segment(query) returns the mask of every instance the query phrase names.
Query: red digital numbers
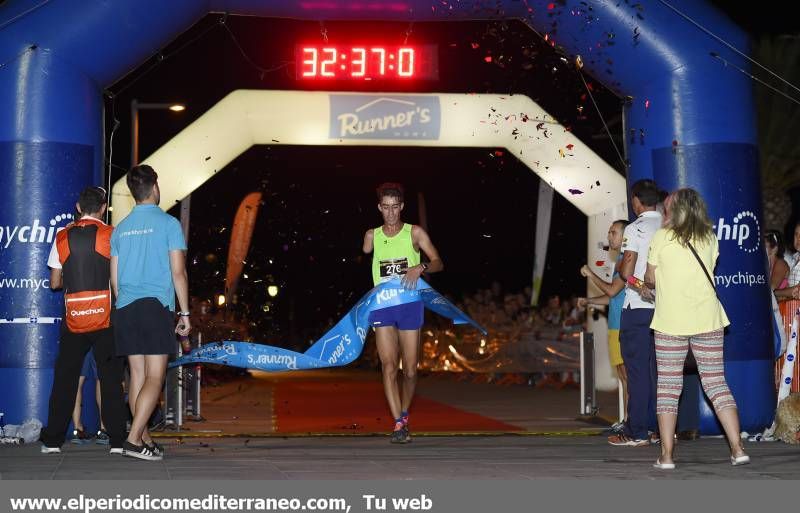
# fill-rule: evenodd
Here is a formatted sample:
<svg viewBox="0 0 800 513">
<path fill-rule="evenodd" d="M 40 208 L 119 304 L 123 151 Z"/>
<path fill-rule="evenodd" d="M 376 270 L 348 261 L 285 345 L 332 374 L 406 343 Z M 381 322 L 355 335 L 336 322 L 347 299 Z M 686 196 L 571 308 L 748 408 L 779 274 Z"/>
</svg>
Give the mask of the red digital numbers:
<svg viewBox="0 0 800 513">
<path fill-rule="evenodd" d="M 301 64 L 302 70 L 302 77 L 317 77 L 317 71 L 318 49 L 311 47 L 304 47 L 302 50 L 302 58 L 303 60 Z"/>
<path fill-rule="evenodd" d="M 366 57 L 367 53 L 365 48 L 352 48 L 351 51 L 350 69 L 352 78 L 361 78 L 366 76 Z"/>
<path fill-rule="evenodd" d="M 331 79 L 349 80 L 438 79 L 436 47 L 432 44 L 419 47 L 366 45 L 365 46 L 297 45 L 296 52 L 297 78 L 307 80 L 327 80 Z"/>
<path fill-rule="evenodd" d="M 337 52 L 336 48 L 322 48 L 323 60 L 321 61 L 320 72 L 320 76 L 325 77 L 334 77 L 336 73 L 335 72 L 335 65 L 337 61 Z"/>
<path fill-rule="evenodd" d="M 414 53 L 413 49 L 403 48 L 398 51 L 398 75 L 405 77 L 412 77 L 414 72 Z"/>
</svg>

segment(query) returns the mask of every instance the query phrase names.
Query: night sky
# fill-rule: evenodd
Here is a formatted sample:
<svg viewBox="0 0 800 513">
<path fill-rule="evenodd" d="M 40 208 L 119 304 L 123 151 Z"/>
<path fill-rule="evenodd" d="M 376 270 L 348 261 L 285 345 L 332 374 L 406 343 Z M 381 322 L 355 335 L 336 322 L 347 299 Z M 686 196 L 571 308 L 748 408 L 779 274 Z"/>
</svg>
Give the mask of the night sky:
<svg viewBox="0 0 800 513">
<path fill-rule="evenodd" d="M 240 288 L 239 304 L 232 308 L 259 320 L 257 340 L 275 343 L 287 337 L 316 337 L 371 287 L 369 260 L 360 254 L 364 230 L 381 224 L 373 188 L 382 181 L 399 181 L 406 185 L 405 221 L 417 223 L 417 194 L 425 196 L 430 236 L 444 259 L 446 270 L 431 281 L 441 291 L 456 297 L 499 282 L 506 291 L 517 292 L 530 285 L 539 179 L 528 168 L 499 148 L 461 149 L 258 146 L 247 151 L 193 194 L 188 256 L 191 295 L 209 299 L 224 289 L 225 262 L 233 217 L 240 201 L 249 192 L 262 191 L 264 198 Z M 221 15 L 208 15 L 162 50 L 166 58 L 155 56 L 108 89 L 111 94 L 106 104 L 109 129 L 115 117 L 122 123 L 114 135 L 112 181 L 122 176 L 130 161 L 130 102 L 181 102 L 188 106 L 186 112 L 140 111 L 140 155 L 145 158 L 227 94 L 236 89 L 303 89 L 294 78 L 294 42 L 322 40 L 319 23 L 231 16 L 225 22 L 230 32 L 219 23 Z M 408 44 L 439 44 L 440 81 L 411 84 L 327 82 L 325 89 L 377 91 L 468 92 L 528 95 L 613 166 L 620 167 L 614 149 L 573 65 L 561 59 L 549 46 L 519 22 L 413 23 Z M 543 295 L 581 293 L 586 285 L 577 272 L 586 255 L 586 218 L 566 200 L 556 194 Z M 408 23 L 360 23 L 325 22 L 330 42 L 345 42 L 354 34 L 386 44 L 404 44 Z M 615 135 L 621 132 L 621 100 L 588 78 L 604 118 Z M 733 7 L 731 15 L 755 34 L 776 29 Z M 263 312 L 269 281 L 282 287 L 268 314 Z"/>
</svg>

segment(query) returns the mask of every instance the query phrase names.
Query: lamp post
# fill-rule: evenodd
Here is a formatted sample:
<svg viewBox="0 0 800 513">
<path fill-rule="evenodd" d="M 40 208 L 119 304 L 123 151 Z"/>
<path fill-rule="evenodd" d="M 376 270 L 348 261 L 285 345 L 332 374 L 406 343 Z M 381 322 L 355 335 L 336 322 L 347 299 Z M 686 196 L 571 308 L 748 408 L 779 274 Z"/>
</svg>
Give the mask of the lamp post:
<svg viewBox="0 0 800 513">
<path fill-rule="evenodd" d="M 131 168 L 139 163 L 139 110 L 169 110 L 173 112 L 181 112 L 185 110 L 185 105 L 174 103 L 148 103 L 138 102 L 135 98 L 131 102 Z"/>
<path fill-rule="evenodd" d="M 184 111 L 186 108 L 184 104 L 159 102 L 155 103 L 143 102 L 133 99 L 131 102 L 131 168 L 139 164 L 139 110 L 168 110 L 176 113 Z M 181 224 L 185 239 L 188 244 L 188 229 L 190 206 L 190 196 L 181 201 Z"/>
<path fill-rule="evenodd" d="M 165 408 L 164 415 L 164 422 L 179 429 L 183 422 L 183 382 L 184 376 L 182 371 L 180 367 L 168 371 L 164 385 Z M 131 102 L 131 168 L 139 164 L 139 110 L 169 110 L 173 112 L 181 112 L 185 110 L 185 106 L 181 104 L 167 103 L 140 103 L 134 98 Z M 181 200 L 181 223 L 184 239 L 188 242 L 188 235 L 190 204 L 190 197 Z M 199 402 L 195 402 L 192 410 L 199 413 Z M 192 397 L 199 399 L 199 389 Z M 193 385 L 199 388 L 199 382 Z M 181 350 L 179 346 L 179 354 Z"/>
</svg>

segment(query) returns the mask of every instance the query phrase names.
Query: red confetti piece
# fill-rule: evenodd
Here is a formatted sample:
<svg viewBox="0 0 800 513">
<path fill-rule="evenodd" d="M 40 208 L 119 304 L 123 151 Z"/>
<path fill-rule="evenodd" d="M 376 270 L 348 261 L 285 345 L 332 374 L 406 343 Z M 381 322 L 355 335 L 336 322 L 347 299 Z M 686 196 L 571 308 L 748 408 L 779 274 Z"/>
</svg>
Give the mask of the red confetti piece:
<svg viewBox="0 0 800 513">
<path fill-rule="evenodd" d="M 494 155 L 498 157 L 502 157 L 504 154 L 504 152 L 500 150 L 496 150 L 494 153 Z"/>
<path fill-rule="evenodd" d="M 485 62 L 490 63 L 492 62 L 492 58 L 491 56 L 487 56 L 484 58 Z"/>
<path fill-rule="evenodd" d="M 479 43 L 475 42 L 473 42 L 472 44 L 471 42 L 471 46 L 474 50 L 475 49 L 479 48 Z"/>
<path fill-rule="evenodd" d="M 569 192 L 574 195 L 584 194 L 582 193 L 584 192 L 578 189 L 568 189 L 568 193 Z"/>
<path fill-rule="evenodd" d="M 595 262 L 595 263 L 597 267 L 602 267 L 605 263 L 605 261 L 603 260 L 599 260 Z"/>
<path fill-rule="evenodd" d="M 549 3 L 547 7 L 548 10 L 553 10 L 555 7 L 555 3 Z"/>
<path fill-rule="evenodd" d="M 569 144 L 567 145 L 566 146 L 567 150 L 571 150 L 575 147 L 574 146 L 573 144 Z"/>
</svg>

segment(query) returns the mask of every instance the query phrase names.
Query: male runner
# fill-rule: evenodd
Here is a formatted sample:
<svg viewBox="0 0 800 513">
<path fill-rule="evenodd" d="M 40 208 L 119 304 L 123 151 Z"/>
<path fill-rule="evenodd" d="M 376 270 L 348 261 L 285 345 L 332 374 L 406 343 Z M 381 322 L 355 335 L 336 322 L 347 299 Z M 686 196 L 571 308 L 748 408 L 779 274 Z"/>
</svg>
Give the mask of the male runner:
<svg viewBox="0 0 800 513">
<path fill-rule="evenodd" d="M 417 379 L 420 331 L 424 318 L 424 304 L 420 301 L 372 311 L 369 321 L 375 330 L 377 349 L 381 361 L 384 391 L 395 422 L 391 438 L 391 443 L 406 443 L 411 441 L 408 412 L 412 400 Z M 362 250 L 367 254 L 373 252 L 372 271 L 375 286 L 399 275 L 405 288 L 413 290 L 423 272 L 440 272 L 445 267 L 428 235 L 420 226 L 407 224 L 400 219 L 404 204 L 404 193 L 402 185 L 395 183 L 384 183 L 377 188 L 378 208 L 383 218 L 383 226 L 366 231 Z M 401 392 L 397 377 L 400 358 L 402 358 L 403 380 Z M 424 252 L 430 262 L 421 264 L 420 249 Z"/>
</svg>

